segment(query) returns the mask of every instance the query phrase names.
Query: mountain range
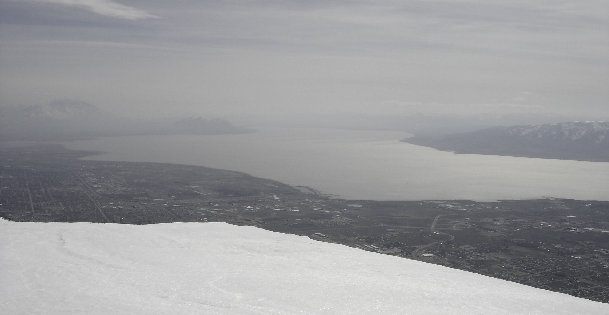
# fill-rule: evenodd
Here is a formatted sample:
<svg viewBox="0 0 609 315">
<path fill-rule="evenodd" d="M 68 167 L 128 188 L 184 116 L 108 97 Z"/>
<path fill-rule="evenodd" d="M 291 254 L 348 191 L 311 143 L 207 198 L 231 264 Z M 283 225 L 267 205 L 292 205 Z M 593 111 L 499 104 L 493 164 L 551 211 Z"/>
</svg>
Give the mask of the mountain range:
<svg viewBox="0 0 609 315">
<path fill-rule="evenodd" d="M 472 132 L 459 133 L 438 137 L 415 136 L 402 141 L 434 148 L 445 151 L 452 151 L 456 153 L 516 156 L 539 158 L 609 162 L 609 122 L 595 121 L 576 121 L 537 125 L 524 125 L 504 127 L 491 127 Z"/>
<path fill-rule="evenodd" d="M 9 141 L 30 140 L 34 141 L 86 139 L 101 136 L 141 135 L 154 134 L 223 134 L 250 132 L 250 130 L 234 126 L 230 122 L 220 119 L 207 119 L 200 117 L 192 117 L 180 119 L 140 120 L 115 115 L 83 101 L 65 99 L 53 101 L 43 105 L 15 106 L 0 106 L 0 141 Z"/>
</svg>

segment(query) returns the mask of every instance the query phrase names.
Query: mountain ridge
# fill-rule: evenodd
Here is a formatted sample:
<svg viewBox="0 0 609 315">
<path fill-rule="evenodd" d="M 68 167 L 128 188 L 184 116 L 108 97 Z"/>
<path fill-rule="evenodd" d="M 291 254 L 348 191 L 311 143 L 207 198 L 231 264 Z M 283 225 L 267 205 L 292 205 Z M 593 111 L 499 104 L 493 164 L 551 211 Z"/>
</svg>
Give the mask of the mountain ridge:
<svg viewBox="0 0 609 315">
<path fill-rule="evenodd" d="M 416 136 L 402 140 L 406 142 L 429 147 L 444 151 L 450 151 L 460 154 L 477 154 L 515 156 L 523 157 L 604 162 L 609 162 L 609 121 L 574 121 L 537 125 L 522 125 L 503 127 L 491 127 L 472 132 L 454 134 L 438 137 Z"/>
<path fill-rule="evenodd" d="M 198 134 L 205 135 L 242 133 L 251 132 L 251 130 L 235 126 L 228 121 L 221 119 L 208 119 L 198 116 L 175 120 L 167 119 L 144 121 L 122 117 L 103 110 L 96 106 L 83 101 L 66 99 L 52 101 L 43 105 L 13 106 L 0 106 L 0 141 L 46 141 L 87 139 L 103 136 L 143 135 L 184 134 Z"/>
</svg>

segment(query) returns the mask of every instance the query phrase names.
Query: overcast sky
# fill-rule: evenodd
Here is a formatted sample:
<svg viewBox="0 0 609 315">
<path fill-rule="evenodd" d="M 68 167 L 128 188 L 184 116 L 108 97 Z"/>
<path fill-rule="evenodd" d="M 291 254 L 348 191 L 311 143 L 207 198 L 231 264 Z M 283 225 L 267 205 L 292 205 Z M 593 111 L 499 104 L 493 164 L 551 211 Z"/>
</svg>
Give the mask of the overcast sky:
<svg viewBox="0 0 609 315">
<path fill-rule="evenodd" d="M 83 100 L 112 111 L 148 114 L 187 113 L 216 116 L 249 113 L 276 115 L 303 113 L 478 113 L 485 112 L 582 114 L 609 120 L 609 0 L 469 0 L 420 1 L 242 0 L 223 1 L 153 0 L 119 1 L 103 0 L 0 0 L 0 102 L 4 105 L 41 104 L 60 97 Z"/>
</svg>

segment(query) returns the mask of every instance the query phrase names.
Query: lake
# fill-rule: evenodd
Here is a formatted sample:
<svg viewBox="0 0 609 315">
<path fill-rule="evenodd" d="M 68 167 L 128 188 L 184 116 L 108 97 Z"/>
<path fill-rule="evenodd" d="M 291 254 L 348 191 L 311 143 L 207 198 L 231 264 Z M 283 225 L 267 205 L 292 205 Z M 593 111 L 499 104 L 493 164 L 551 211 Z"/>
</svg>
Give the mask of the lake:
<svg viewBox="0 0 609 315">
<path fill-rule="evenodd" d="M 404 133 L 387 131 L 359 131 L 324 129 L 264 129 L 255 133 L 234 135 L 184 135 L 111 137 L 63 143 L 70 149 L 103 151 L 103 154 L 87 157 L 92 160 L 176 163 L 240 171 L 259 177 L 277 180 L 287 184 L 308 186 L 324 193 L 350 199 L 407 200 L 468 199 L 482 201 L 509 199 L 526 199 L 556 197 L 589 200 L 609 200 L 609 163 L 526 158 L 450 153 L 398 141 L 408 136 Z"/>
</svg>

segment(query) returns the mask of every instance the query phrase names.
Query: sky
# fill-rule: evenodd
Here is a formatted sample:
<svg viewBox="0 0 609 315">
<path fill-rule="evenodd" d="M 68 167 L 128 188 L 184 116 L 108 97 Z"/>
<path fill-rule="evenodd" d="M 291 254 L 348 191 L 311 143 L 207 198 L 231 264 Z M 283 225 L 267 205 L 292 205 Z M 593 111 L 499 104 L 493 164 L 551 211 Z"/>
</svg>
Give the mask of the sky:
<svg viewBox="0 0 609 315">
<path fill-rule="evenodd" d="M 65 98 L 82 100 L 114 112 L 136 115 L 163 115 L 186 113 L 215 117 L 237 115 L 280 117 L 316 114 L 408 115 L 413 113 L 460 115 L 487 113 L 514 114 L 538 113 L 609 119 L 609 3 L 605 0 L 513 0 L 375 1 L 231 0 L 227 1 L 149 0 L 121 1 L 103 0 L 0 0 L 0 105 L 42 104 Z"/>
</svg>

